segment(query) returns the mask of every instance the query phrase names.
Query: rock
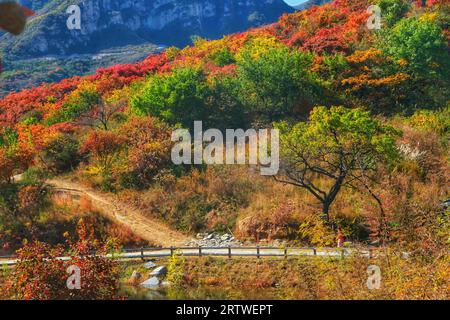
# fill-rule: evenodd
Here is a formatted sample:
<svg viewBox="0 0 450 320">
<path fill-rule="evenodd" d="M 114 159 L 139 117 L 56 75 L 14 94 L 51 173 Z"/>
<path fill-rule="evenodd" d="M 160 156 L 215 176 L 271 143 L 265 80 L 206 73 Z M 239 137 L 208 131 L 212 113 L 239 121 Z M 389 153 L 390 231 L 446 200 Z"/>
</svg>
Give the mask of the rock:
<svg viewBox="0 0 450 320">
<path fill-rule="evenodd" d="M 66 55 L 90 51 L 97 47 L 97 39 L 102 39 L 102 45 L 111 48 L 115 46 L 130 44 L 130 39 L 143 34 L 155 34 L 151 38 L 146 35 L 145 40 L 155 43 L 165 42 L 169 45 L 184 46 L 191 42 L 187 35 L 200 33 L 205 38 L 215 37 L 219 38 L 233 30 L 241 31 L 257 25 L 275 22 L 279 16 L 287 10 L 285 5 L 273 0 L 262 1 L 258 0 L 242 1 L 228 0 L 200 0 L 192 1 L 178 0 L 146 1 L 124 0 L 118 1 L 108 0 L 83 2 L 82 11 L 82 35 L 76 36 L 67 28 L 60 28 L 60 10 L 55 10 L 53 3 L 63 3 L 63 1 L 54 1 L 44 0 L 36 1 L 24 0 L 19 3 L 33 3 L 33 8 L 38 8 L 46 19 L 38 19 L 20 40 L 13 40 L 20 37 L 11 37 L 1 40 L 1 45 L 12 50 L 18 48 L 13 55 L 29 53 L 33 56 Z M 114 37 L 113 29 L 120 25 L 127 33 L 127 39 L 117 39 L 123 37 Z M 181 34 L 173 34 L 173 26 L 178 26 L 184 30 Z M 259 13 L 256 21 L 251 21 L 250 17 L 254 13 Z M 76 4 L 76 1 L 64 1 L 64 3 Z M 212 22 L 216 22 L 209 28 L 204 27 Z M 51 2 L 53 4 L 46 7 L 42 5 Z"/>
<path fill-rule="evenodd" d="M 157 277 L 153 277 L 141 283 L 141 287 L 142 286 L 146 288 L 154 288 L 158 286 L 160 282 L 158 278 Z"/>
<path fill-rule="evenodd" d="M 225 241 L 229 240 L 231 236 L 229 234 L 226 234 L 222 235 L 220 239 L 223 241 Z"/>
<path fill-rule="evenodd" d="M 160 266 L 153 270 L 150 274 L 152 276 L 162 276 L 166 274 L 167 272 L 167 268 L 164 266 Z"/>
<path fill-rule="evenodd" d="M 221 235 L 214 233 L 210 233 L 208 234 L 197 234 L 198 239 L 202 235 L 204 235 L 204 237 L 200 239 L 188 241 L 186 245 L 191 247 L 195 247 L 199 246 L 204 247 L 222 247 L 220 248 L 231 246 L 240 246 L 243 244 L 239 240 L 235 239 L 231 234 L 225 234 Z"/>
<path fill-rule="evenodd" d="M 151 269 L 156 267 L 156 264 L 154 262 L 150 261 L 148 262 L 146 262 L 143 266 L 147 269 Z"/>
<path fill-rule="evenodd" d="M 162 281 L 161 284 L 161 286 L 165 287 L 169 287 L 172 286 L 172 282 L 168 281 Z"/>
<path fill-rule="evenodd" d="M 203 240 L 210 240 L 214 238 L 214 234 L 210 233 L 212 234 L 208 234 Z"/>
<path fill-rule="evenodd" d="M 140 273 L 135 270 L 132 273 L 132 274 L 128 281 L 131 284 L 138 284 L 140 281 L 142 277 L 141 273 Z"/>
</svg>

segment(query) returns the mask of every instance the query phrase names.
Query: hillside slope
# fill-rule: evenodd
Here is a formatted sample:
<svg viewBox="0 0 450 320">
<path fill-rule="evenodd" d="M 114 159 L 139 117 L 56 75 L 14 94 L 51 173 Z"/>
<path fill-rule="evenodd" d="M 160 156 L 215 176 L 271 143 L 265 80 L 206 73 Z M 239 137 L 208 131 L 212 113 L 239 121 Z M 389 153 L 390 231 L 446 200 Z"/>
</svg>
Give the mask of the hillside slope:
<svg viewBox="0 0 450 320">
<path fill-rule="evenodd" d="M 85 196 L 92 201 L 94 207 L 105 215 L 110 220 L 126 226 L 136 235 L 143 239 L 148 241 L 153 244 L 165 247 L 176 246 L 183 246 L 190 239 L 181 233 L 171 229 L 169 226 L 165 225 L 159 221 L 150 218 L 143 215 L 137 210 L 126 204 L 120 202 L 113 196 L 93 190 L 72 182 L 58 179 L 53 179 L 48 181 L 49 184 L 58 189 L 63 189 L 70 193 L 81 194 Z"/>
<path fill-rule="evenodd" d="M 335 230 L 315 219 L 326 213 L 326 219 L 343 228 L 349 240 L 367 243 L 385 241 L 387 229 L 391 243 L 425 251 L 443 244 L 448 238 L 448 217 L 440 205 L 449 195 L 448 184 L 449 168 L 448 157 L 450 97 L 449 5 L 447 0 L 432 1 L 424 8 L 403 0 L 376 0 L 387 14 L 381 31 L 367 28 L 369 0 L 335 0 L 330 3 L 280 17 L 279 22 L 210 41 L 198 38 L 192 46 L 181 49 L 171 47 L 140 62 L 99 69 L 94 75 L 71 78 L 10 94 L 0 100 L 0 191 L 5 192 L 0 209 L 0 228 L 4 222 L 9 235 L 28 227 L 28 221 L 9 226 L 8 214 L 13 216 L 39 183 L 40 174 L 71 174 L 96 189 L 117 194 L 137 207 L 147 216 L 163 220 L 177 229 L 190 233 L 229 229 L 244 238 L 281 238 L 325 245 L 336 240 Z M 189 128 L 198 120 L 204 121 L 204 128 L 265 128 L 275 126 L 283 128 L 281 139 L 291 139 L 280 152 L 283 171 L 288 160 L 300 150 L 314 161 L 313 172 L 303 182 L 315 183 L 318 193 L 296 185 L 289 189 L 284 184 L 250 173 L 251 169 L 244 166 L 174 165 L 171 160 L 171 132 L 178 126 Z M 34 177 L 28 186 L 11 186 L 11 177 L 23 171 Z M 329 186 L 334 193 L 332 202 L 321 196 Z M 347 175 L 349 168 L 364 172 L 353 180 Z M 334 188 L 335 176 L 348 184 Z M 293 167 L 294 177 L 302 177 L 303 170 Z M 335 163 L 338 158 L 353 155 L 357 158 Z M 280 170 L 280 178 L 283 182 L 289 174 Z M 355 169 L 355 162 L 368 161 Z M 369 149 L 354 151 L 361 145 Z"/>
</svg>

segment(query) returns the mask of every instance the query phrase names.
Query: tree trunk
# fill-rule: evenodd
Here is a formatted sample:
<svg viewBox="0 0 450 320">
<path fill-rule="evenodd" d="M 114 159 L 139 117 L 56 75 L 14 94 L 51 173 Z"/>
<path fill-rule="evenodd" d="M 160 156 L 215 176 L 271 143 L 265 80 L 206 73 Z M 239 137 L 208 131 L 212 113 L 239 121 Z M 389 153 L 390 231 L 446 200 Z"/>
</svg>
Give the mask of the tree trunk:
<svg viewBox="0 0 450 320">
<path fill-rule="evenodd" d="M 326 201 L 324 201 L 323 203 L 323 207 L 322 214 L 323 212 L 322 218 L 325 222 L 329 223 L 330 222 L 329 213 L 330 208 L 331 204 L 330 202 Z"/>
</svg>

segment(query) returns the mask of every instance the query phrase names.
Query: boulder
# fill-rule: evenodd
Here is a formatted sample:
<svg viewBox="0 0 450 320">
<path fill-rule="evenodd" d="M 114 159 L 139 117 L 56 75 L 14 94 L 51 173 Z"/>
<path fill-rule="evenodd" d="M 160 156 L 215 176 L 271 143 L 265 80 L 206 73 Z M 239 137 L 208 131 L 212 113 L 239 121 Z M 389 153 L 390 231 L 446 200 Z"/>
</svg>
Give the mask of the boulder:
<svg viewBox="0 0 450 320">
<path fill-rule="evenodd" d="M 134 270 L 132 273 L 132 274 L 128 281 L 131 284 L 138 284 L 140 281 L 142 277 L 141 273 L 137 272 L 139 271 Z"/>
<path fill-rule="evenodd" d="M 222 235 L 220 239 L 223 241 L 226 241 L 230 239 L 232 237 L 228 234 L 223 234 L 225 235 Z"/>
<path fill-rule="evenodd" d="M 170 287 L 172 284 L 172 282 L 168 281 L 162 281 L 161 284 L 161 286 L 166 287 Z"/>
<path fill-rule="evenodd" d="M 214 238 L 214 234 L 210 233 L 212 234 L 208 234 L 204 239 L 205 240 L 210 240 Z"/>
<path fill-rule="evenodd" d="M 149 274 L 152 276 L 164 276 L 167 272 L 167 268 L 165 266 L 161 266 L 156 268 Z"/>
<path fill-rule="evenodd" d="M 153 288 L 158 287 L 159 283 L 160 283 L 159 279 L 157 277 L 153 277 L 141 283 L 141 287 L 142 286 L 146 288 Z"/>
<path fill-rule="evenodd" d="M 150 261 L 148 262 L 146 262 L 143 266 L 147 269 L 151 269 L 156 267 L 156 264 L 154 262 Z"/>
</svg>

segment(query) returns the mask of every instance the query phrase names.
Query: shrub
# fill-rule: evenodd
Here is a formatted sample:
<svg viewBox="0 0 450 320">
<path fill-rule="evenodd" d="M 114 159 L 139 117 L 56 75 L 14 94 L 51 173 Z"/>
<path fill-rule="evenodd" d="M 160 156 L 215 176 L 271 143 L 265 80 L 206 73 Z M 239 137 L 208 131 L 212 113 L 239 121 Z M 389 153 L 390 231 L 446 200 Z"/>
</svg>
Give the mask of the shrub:
<svg viewBox="0 0 450 320">
<path fill-rule="evenodd" d="M 70 135 L 62 133 L 58 133 L 47 136 L 44 142 L 40 153 L 39 154 L 40 159 L 46 169 L 54 173 L 59 173 L 74 169 L 77 166 L 81 159 L 79 153 L 78 154 L 79 146 L 78 141 Z"/>
<path fill-rule="evenodd" d="M 123 187 L 134 187 L 141 188 L 149 186 L 152 182 L 157 173 L 169 164 L 170 156 L 170 152 L 172 144 L 170 127 L 157 119 L 149 117 L 144 117 L 140 118 L 132 118 L 119 129 L 119 134 L 126 142 L 126 162 L 125 169 L 120 172 Z"/>
<path fill-rule="evenodd" d="M 98 255 L 94 256 L 90 255 L 91 249 L 96 249 L 99 254 L 103 254 L 109 251 L 107 246 L 94 247 L 91 236 L 92 232 L 86 229 L 81 220 L 78 229 L 79 241 L 70 244 L 72 257 L 70 261 L 64 261 L 57 258 L 66 254 L 61 246 L 52 247 L 46 243 L 34 242 L 26 245 L 17 252 L 18 262 L 9 278 L 6 289 L 11 298 L 27 300 L 67 300 L 114 299 L 118 298 L 119 280 L 119 268 L 115 261 Z M 69 276 L 66 269 L 72 265 L 81 269 L 81 290 L 69 290 L 66 283 Z"/>
</svg>

